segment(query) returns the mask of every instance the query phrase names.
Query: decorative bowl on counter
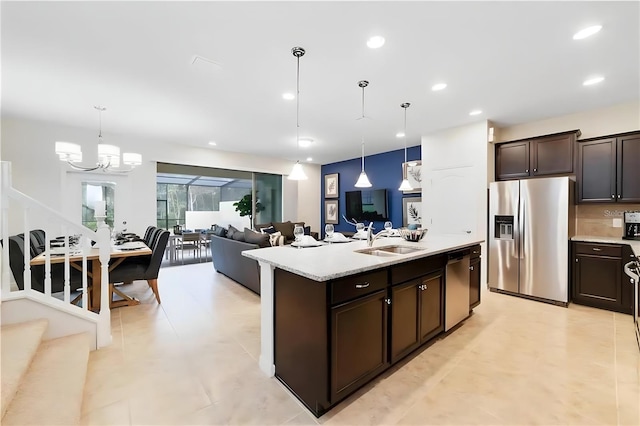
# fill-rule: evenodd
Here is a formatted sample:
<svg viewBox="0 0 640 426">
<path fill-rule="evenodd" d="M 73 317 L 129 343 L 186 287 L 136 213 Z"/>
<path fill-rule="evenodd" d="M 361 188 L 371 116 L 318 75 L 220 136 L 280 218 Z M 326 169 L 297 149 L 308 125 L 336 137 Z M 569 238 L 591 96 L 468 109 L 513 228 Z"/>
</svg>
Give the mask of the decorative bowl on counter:
<svg viewBox="0 0 640 426">
<path fill-rule="evenodd" d="M 428 230 L 427 228 L 412 229 L 404 228 L 399 228 L 398 231 L 402 237 L 407 241 L 412 242 L 417 242 L 421 240 L 426 234 Z"/>
</svg>

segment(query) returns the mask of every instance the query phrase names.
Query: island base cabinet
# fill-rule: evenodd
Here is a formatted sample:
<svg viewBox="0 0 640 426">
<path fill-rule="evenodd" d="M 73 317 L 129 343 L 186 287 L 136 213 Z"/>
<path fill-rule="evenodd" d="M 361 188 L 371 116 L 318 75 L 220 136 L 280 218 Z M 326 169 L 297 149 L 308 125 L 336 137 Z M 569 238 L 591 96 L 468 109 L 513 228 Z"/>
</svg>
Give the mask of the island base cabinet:
<svg viewBox="0 0 640 426">
<path fill-rule="evenodd" d="M 330 407 L 328 378 L 329 374 L 327 303 L 327 292 L 326 285 L 277 268 L 274 272 L 275 285 L 274 290 L 274 350 L 275 374 L 315 415 L 320 416 Z"/>
<path fill-rule="evenodd" d="M 443 272 L 439 271 L 417 279 L 391 287 L 391 364 L 396 362 L 426 342 L 444 331 L 444 311 Z"/>
<path fill-rule="evenodd" d="M 388 367 L 387 352 L 387 306 L 386 289 L 341 305 L 331 308 L 331 315 L 332 338 L 331 347 L 331 402 L 335 403 L 342 399 L 370 380 Z"/>
</svg>

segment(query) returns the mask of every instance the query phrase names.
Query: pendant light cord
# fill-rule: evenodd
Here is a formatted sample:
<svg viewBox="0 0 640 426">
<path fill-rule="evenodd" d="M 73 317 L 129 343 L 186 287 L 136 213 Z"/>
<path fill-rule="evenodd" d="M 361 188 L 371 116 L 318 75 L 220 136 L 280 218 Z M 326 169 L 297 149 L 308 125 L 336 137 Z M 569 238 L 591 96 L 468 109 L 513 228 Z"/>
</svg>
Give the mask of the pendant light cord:
<svg viewBox="0 0 640 426">
<path fill-rule="evenodd" d="M 401 106 L 404 110 L 404 162 L 407 163 L 407 134 L 406 127 L 407 113 L 407 109 L 410 105 L 410 103 L 406 102 L 408 103 L 402 103 Z"/>
<path fill-rule="evenodd" d="M 300 82 L 300 56 L 297 56 L 297 75 L 296 80 L 297 78 L 296 95 L 296 137 L 297 151 L 299 155 L 299 119 L 299 98 L 300 92 L 299 88 Z"/>
</svg>

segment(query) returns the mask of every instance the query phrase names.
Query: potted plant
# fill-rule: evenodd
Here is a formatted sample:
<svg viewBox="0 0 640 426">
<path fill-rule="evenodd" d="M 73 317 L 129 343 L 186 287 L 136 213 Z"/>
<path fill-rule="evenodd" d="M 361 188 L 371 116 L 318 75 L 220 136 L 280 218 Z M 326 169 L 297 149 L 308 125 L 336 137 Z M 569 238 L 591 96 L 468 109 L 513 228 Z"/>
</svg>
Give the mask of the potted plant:
<svg viewBox="0 0 640 426">
<path fill-rule="evenodd" d="M 241 217 L 249 216 L 251 228 L 253 229 L 254 225 L 253 220 L 252 199 L 252 195 L 253 194 L 249 193 L 244 196 L 238 201 L 233 204 Z M 266 209 L 258 199 L 255 204 L 255 212 L 257 213 Z"/>
</svg>

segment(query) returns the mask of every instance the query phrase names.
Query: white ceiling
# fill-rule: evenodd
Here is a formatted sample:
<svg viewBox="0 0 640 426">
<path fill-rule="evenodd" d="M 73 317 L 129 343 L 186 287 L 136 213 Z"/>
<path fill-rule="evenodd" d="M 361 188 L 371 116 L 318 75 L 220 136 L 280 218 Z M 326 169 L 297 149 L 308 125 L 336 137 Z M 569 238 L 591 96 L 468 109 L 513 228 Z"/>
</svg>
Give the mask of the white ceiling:
<svg viewBox="0 0 640 426">
<path fill-rule="evenodd" d="M 217 141 L 216 149 L 282 157 L 293 160 L 309 157 L 321 164 L 359 157 L 361 134 L 365 133 L 367 154 L 402 148 L 404 142 L 394 136 L 403 126 L 402 102 L 412 102 L 407 115 L 408 145 L 419 145 L 420 135 L 485 119 L 506 126 L 640 99 L 640 2 L 135 2 L 1 2 L 2 114 L 98 129 L 98 116 L 92 105 L 104 104 L 103 135 L 124 134 L 207 148 L 207 141 Z M 313 147 L 296 152 L 296 102 L 282 100 L 283 92 L 295 92 L 296 62 L 290 50 L 299 45 L 308 51 L 300 60 L 300 136 L 314 138 Z M 581 41 L 572 40 L 573 33 L 595 23 L 603 26 L 602 32 Z M 366 91 L 366 120 L 356 120 L 361 114 L 361 90 L 356 83 L 363 79 L 371 81 Z M 384 35 L 386 43 L 381 49 L 371 50 L 364 44 L 371 35 Z M 584 88 L 582 81 L 593 75 L 605 76 L 604 83 Z M 444 91 L 431 92 L 431 85 L 443 81 L 449 85 Z M 201 60 L 192 65 L 195 54 L 217 62 L 219 66 Z M 468 116 L 472 109 L 482 109 L 481 116 Z"/>
</svg>

